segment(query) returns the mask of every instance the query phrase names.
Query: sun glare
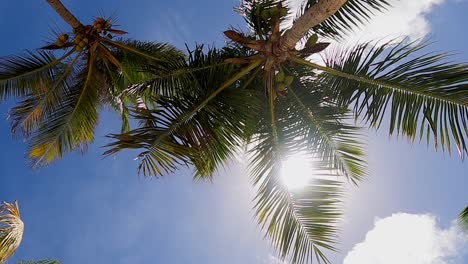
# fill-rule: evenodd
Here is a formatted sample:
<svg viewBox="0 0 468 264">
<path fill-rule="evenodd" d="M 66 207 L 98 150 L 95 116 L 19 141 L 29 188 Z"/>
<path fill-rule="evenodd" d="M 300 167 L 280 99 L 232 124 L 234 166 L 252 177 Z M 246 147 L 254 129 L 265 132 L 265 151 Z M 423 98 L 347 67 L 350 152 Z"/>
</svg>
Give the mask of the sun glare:
<svg viewBox="0 0 468 264">
<path fill-rule="evenodd" d="M 312 179 L 313 175 L 313 169 L 311 165 L 311 161 L 301 154 L 296 156 L 292 157 L 285 161 L 283 163 L 281 175 L 283 181 L 289 189 L 300 189 L 306 185 Z"/>
</svg>

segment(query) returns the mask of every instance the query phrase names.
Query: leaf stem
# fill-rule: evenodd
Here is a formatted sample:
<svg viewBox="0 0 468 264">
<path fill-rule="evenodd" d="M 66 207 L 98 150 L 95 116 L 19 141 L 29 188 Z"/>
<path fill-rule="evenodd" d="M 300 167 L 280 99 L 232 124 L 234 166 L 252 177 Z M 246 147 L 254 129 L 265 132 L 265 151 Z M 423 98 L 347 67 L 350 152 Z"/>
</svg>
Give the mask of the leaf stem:
<svg viewBox="0 0 468 264">
<path fill-rule="evenodd" d="M 412 94 L 417 96 L 428 97 L 440 101 L 444 101 L 452 104 L 459 105 L 466 107 L 468 106 L 468 103 L 464 103 L 457 100 L 451 99 L 444 97 L 426 93 L 420 92 L 416 90 L 396 84 L 392 84 L 385 81 L 375 79 L 371 79 L 371 78 L 347 73 L 314 63 L 308 61 L 304 59 L 296 57 L 292 57 L 291 60 L 296 63 L 314 68 L 325 72 L 332 75 L 344 78 L 381 87 L 389 88 L 393 90 L 397 90 L 401 92 Z"/>
<path fill-rule="evenodd" d="M 54 60 L 51 62 L 39 68 L 32 71 L 29 71 L 19 75 L 14 76 L 4 79 L 0 79 L 0 83 L 16 79 L 31 75 L 46 69 L 49 68 L 50 68 L 56 65 L 71 55 L 74 51 L 74 49 L 71 50 L 64 55 L 58 59 Z"/>
<path fill-rule="evenodd" d="M 103 41 L 109 43 L 109 44 L 121 49 L 124 50 L 128 51 L 145 58 L 156 61 L 164 61 L 163 59 L 159 58 L 153 56 L 143 52 L 130 46 L 117 42 L 110 40 L 106 38 L 102 38 Z"/>
</svg>

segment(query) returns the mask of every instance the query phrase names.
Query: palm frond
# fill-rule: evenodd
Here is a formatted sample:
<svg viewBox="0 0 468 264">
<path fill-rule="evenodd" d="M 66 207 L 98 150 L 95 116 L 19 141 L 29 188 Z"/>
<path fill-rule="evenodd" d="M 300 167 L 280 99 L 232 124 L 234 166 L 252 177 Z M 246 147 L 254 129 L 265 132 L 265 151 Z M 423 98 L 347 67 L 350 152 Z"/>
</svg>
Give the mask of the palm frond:
<svg viewBox="0 0 468 264">
<path fill-rule="evenodd" d="M 181 52 L 166 44 L 125 40 L 108 41 L 101 43 L 96 42 L 85 49 L 76 50 L 72 49 L 56 60 L 54 53 L 47 51 L 29 52 L 24 56 L 16 56 L 0 59 L 0 89 L 3 97 L 16 96 L 21 97 L 21 101 L 10 112 L 13 133 L 21 136 L 30 141 L 30 156 L 35 167 L 45 165 L 60 157 L 65 153 L 77 149 L 83 150 L 89 142 L 93 140 L 98 115 L 97 111 L 100 106 L 111 105 L 122 112 L 124 130 L 129 130 L 128 105 L 135 105 L 138 98 L 147 97 L 130 92 L 133 87 L 150 82 L 148 73 L 151 68 L 151 79 L 155 72 L 169 71 L 185 65 L 184 56 Z M 70 55 L 76 52 L 76 56 L 70 59 Z"/>
<path fill-rule="evenodd" d="M 71 52 L 67 53 L 60 58 L 56 58 L 53 53 L 46 51 L 32 52 L 27 50 L 26 55 L 12 56 L 0 58 L 0 100 L 4 100 L 11 97 L 21 97 L 36 92 L 37 90 L 41 91 L 43 86 L 49 83 L 49 79 L 54 77 L 61 70 L 63 65 L 61 62 L 69 56 Z"/>
<path fill-rule="evenodd" d="M 320 84 L 313 80 L 309 80 L 295 81 L 288 91 L 284 108 L 288 107 L 288 111 L 284 118 L 287 120 L 295 120 L 293 126 L 297 127 L 297 131 L 295 137 L 299 142 L 305 142 L 304 151 L 320 159 L 323 163 L 327 164 L 327 169 L 331 170 L 335 169 L 344 175 L 351 181 L 356 184 L 366 175 L 366 164 L 363 157 L 364 153 L 358 128 L 344 123 L 349 116 L 347 110 L 324 101 L 323 89 L 319 89 Z"/>
<path fill-rule="evenodd" d="M 205 70 L 191 73 L 192 80 L 189 87 L 174 96 L 160 96 L 154 99 L 155 110 L 150 111 L 150 116 L 145 112 L 135 115 L 145 126 L 120 135 L 109 135 L 117 141 L 107 146 L 112 148 L 105 152 L 106 155 L 115 153 L 125 148 L 141 148 L 147 149 L 138 156 L 141 160 L 139 169 L 143 174 L 159 176 L 174 171 L 177 165 L 184 164 L 194 164 L 197 170 L 196 178 L 210 177 L 215 169 L 233 153 L 240 144 L 239 137 L 243 132 L 242 127 L 244 123 L 240 119 L 244 114 L 246 108 L 242 108 L 242 103 L 247 103 L 250 97 L 250 90 L 240 90 L 236 85 L 236 81 L 244 76 L 261 63 L 257 63 L 234 75 L 235 67 L 224 64 L 217 67 L 210 67 Z M 211 63 L 211 57 L 215 56 L 212 50 L 207 56 L 197 55 L 189 60 L 192 65 Z M 217 100 L 213 100 L 216 96 Z"/>
<path fill-rule="evenodd" d="M 145 149 L 137 157 L 140 161 L 138 168 L 139 172 L 147 176 L 161 176 L 168 173 L 171 173 L 177 169 L 177 166 L 188 164 L 189 160 L 190 149 L 174 135 L 165 132 L 177 116 L 181 114 L 177 107 L 172 106 L 172 102 L 169 98 L 167 100 L 160 98 L 159 103 L 161 106 L 161 110 L 138 111 L 138 109 L 134 110 L 132 117 L 144 125 L 138 128 L 122 134 L 112 134 L 108 136 L 116 141 L 107 145 L 110 149 L 105 152 L 104 155 L 111 155 L 125 149 Z"/>
<path fill-rule="evenodd" d="M 162 87 L 158 91 L 164 90 L 160 94 L 166 95 L 174 91 L 167 92 L 164 88 L 175 89 L 172 87 L 179 87 L 182 79 L 174 73 L 185 66 L 185 57 L 182 52 L 167 44 L 162 43 L 148 42 L 122 39 L 118 41 L 119 47 L 109 45 L 101 45 L 101 49 L 106 55 L 102 59 L 97 61 L 99 67 L 102 71 L 107 83 L 109 83 L 108 90 L 101 89 L 101 97 L 104 104 L 110 105 L 114 110 L 120 114 L 122 121 L 122 132 L 128 132 L 130 129 L 129 115 L 130 111 L 130 107 L 138 106 L 142 101 L 146 104 L 150 104 L 154 96 L 152 87 Z M 125 46 L 131 50 L 123 49 L 120 46 Z M 144 57 L 139 53 L 145 53 Z"/>
<path fill-rule="evenodd" d="M 71 85 L 72 72 L 79 57 L 78 54 L 67 66 L 65 69 L 56 72 L 55 76 L 50 76 L 46 83 L 39 83 L 43 86 L 36 91 L 25 96 L 23 100 L 10 110 L 9 115 L 9 119 L 11 120 L 12 134 L 20 134 L 26 138 L 30 137 L 33 132 L 37 130 L 40 124 L 60 108 L 60 101 L 68 90 Z"/>
<path fill-rule="evenodd" d="M 404 135 L 413 140 L 426 138 L 427 143 L 431 143 L 431 134 L 436 150 L 440 145 L 442 150 L 451 152 L 451 146 L 455 143 L 462 158 L 468 151 L 466 139 L 468 135 L 468 66 L 464 64 L 458 64 L 446 62 L 447 54 L 418 54 L 424 45 L 402 42 L 393 47 L 390 43 L 379 45 L 366 43 L 344 51 L 337 51 L 326 60 L 326 67 L 298 59 L 295 61 L 323 71 L 320 75 L 321 81 L 329 87 L 330 95 L 339 105 L 353 107 L 356 115 L 361 116 L 374 127 L 379 128 L 389 110 L 390 134 L 396 133 Z"/>
<path fill-rule="evenodd" d="M 166 59 L 160 55 L 166 56 L 166 54 L 159 51 L 160 47 L 165 46 L 165 47 L 175 51 L 175 48 L 164 44 L 159 45 L 155 45 L 155 43 L 149 42 L 143 42 L 135 40 L 115 40 L 115 41 L 108 39 L 103 39 L 104 42 L 121 50 L 129 54 L 132 54 L 141 58 L 145 59 L 149 61 L 161 62 Z"/>
<path fill-rule="evenodd" d="M 384 12 L 390 5 L 389 1 L 385 0 L 348 0 L 334 15 L 312 29 L 316 33 L 320 35 L 336 39 L 342 37 L 351 32 L 355 28 L 361 26 L 370 20 L 378 12 Z M 316 0 L 307 0 L 298 16 L 300 16 L 319 1 Z"/>
<path fill-rule="evenodd" d="M 339 200 L 341 189 L 341 183 L 333 180 L 322 179 L 316 178 L 299 192 L 292 192 L 285 186 L 280 177 L 281 163 L 287 156 L 298 152 L 294 134 L 288 126 L 288 122 L 279 117 L 281 109 L 272 109 L 271 104 L 262 111 L 263 115 L 260 120 L 258 133 L 251 139 L 254 146 L 251 150 L 250 169 L 253 183 L 257 189 L 257 194 L 255 198 L 255 208 L 259 223 L 263 228 L 282 258 L 289 258 L 294 263 L 312 263 L 314 256 L 318 262 L 330 263 L 322 250 L 335 250 L 333 245 L 336 241 L 336 224 L 340 217 Z"/>
<path fill-rule="evenodd" d="M 117 72 L 119 75 L 120 87 L 126 89 L 133 85 L 132 92 L 138 88 L 147 89 L 148 86 L 162 86 L 154 81 L 160 76 L 168 75 L 173 72 L 186 66 L 186 59 L 183 53 L 170 45 L 163 43 L 149 42 L 145 42 L 133 40 L 120 40 L 118 48 L 110 46 L 112 53 L 119 62 L 121 66 L 121 72 Z M 172 78 L 171 81 L 178 81 L 178 78 Z M 172 82 L 170 87 L 176 87 Z M 169 81 L 168 78 L 164 81 Z M 117 91 L 122 93 L 122 90 Z M 141 94 L 141 90 L 138 90 Z"/>
<path fill-rule="evenodd" d="M 462 228 L 468 233 L 468 207 L 466 207 L 460 214 L 458 218 L 459 223 Z"/>
<path fill-rule="evenodd" d="M 22 240 L 24 228 L 24 224 L 20 216 L 19 207 L 17 202 L 13 203 L 8 203 L 4 202 L 0 207 L 0 263 L 3 263 L 11 257 L 15 252 L 19 246 Z"/>
<path fill-rule="evenodd" d="M 244 19 L 252 31 L 256 33 L 256 37 L 262 40 L 267 39 L 272 32 L 273 26 L 271 22 L 271 10 L 276 9 L 279 4 L 284 7 L 288 6 L 285 0 L 242 0 L 239 6 L 236 10 Z M 282 19 L 285 17 L 283 15 Z"/>
<path fill-rule="evenodd" d="M 63 154 L 69 152 L 78 148 L 82 149 L 94 139 L 94 130 L 97 124 L 98 117 L 99 95 L 99 91 L 105 85 L 101 75 L 96 68 L 94 61 L 96 57 L 92 54 L 92 59 L 85 65 L 78 68 L 73 77 L 71 85 L 64 93 L 59 102 L 59 108 L 48 116 L 39 126 L 32 136 L 30 144 L 30 151 L 29 156 L 33 162 L 33 166 L 41 166 L 46 165 L 58 158 L 62 157 Z"/>
</svg>

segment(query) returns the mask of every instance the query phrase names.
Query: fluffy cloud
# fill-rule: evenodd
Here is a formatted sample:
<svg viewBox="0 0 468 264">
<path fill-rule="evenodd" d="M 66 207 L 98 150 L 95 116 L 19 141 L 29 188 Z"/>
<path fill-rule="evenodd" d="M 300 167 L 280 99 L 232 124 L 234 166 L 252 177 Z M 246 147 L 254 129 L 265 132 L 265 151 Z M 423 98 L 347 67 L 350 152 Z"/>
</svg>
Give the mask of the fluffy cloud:
<svg viewBox="0 0 468 264">
<path fill-rule="evenodd" d="M 388 0 L 391 6 L 385 11 L 381 13 L 376 12 L 371 21 L 367 23 L 363 26 L 355 30 L 351 35 L 346 38 L 347 42 L 351 44 L 358 42 L 380 39 L 392 39 L 407 35 L 412 40 L 421 39 L 430 33 L 430 24 L 426 17 L 433 9 L 435 7 L 447 1 L 448 0 Z M 298 8 L 304 1 L 302 0 L 290 0 L 291 7 Z"/>
<path fill-rule="evenodd" d="M 433 8 L 445 2 L 447 0 L 407 0 L 403 1 L 399 0 L 392 0 L 388 2 L 392 5 L 385 13 L 377 14 L 373 19 L 354 34 L 352 36 L 348 41 L 352 43 L 359 41 L 366 41 L 385 38 L 395 38 L 403 36 L 408 36 L 412 40 L 418 40 L 430 33 L 430 24 L 426 17 L 427 14 L 431 12 Z"/>
<path fill-rule="evenodd" d="M 365 240 L 354 247 L 347 255 L 344 260 L 343 264 L 450 264 L 461 263 L 456 260 L 465 253 L 468 247 L 468 237 L 457 229 L 455 224 L 448 228 L 444 229 L 438 226 L 435 217 L 430 215 L 421 215 L 398 213 L 386 218 L 376 220 L 374 228 L 366 234 Z"/>
</svg>

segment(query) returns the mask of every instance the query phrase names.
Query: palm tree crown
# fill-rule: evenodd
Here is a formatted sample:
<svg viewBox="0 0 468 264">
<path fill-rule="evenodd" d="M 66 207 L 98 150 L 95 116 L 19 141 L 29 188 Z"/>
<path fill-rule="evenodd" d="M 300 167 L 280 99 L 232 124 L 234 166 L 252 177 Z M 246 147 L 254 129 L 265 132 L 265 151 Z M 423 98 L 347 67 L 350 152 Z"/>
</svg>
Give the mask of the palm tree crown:
<svg viewBox="0 0 468 264">
<path fill-rule="evenodd" d="M 413 140 L 422 139 L 449 153 L 455 145 L 462 159 L 468 152 L 468 65 L 447 62 L 447 54 L 425 53 L 426 45 L 406 41 L 382 43 L 370 42 L 331 51 L 330 43 L 322 39 L 343 39 L 356 26 L 365 23 L 374 11 L 382 11 L 389 6 L 385 0 L 339 0 L 305 1 L 297 17 L 283 0 L 243 0 L 237 10 L 245 19 L 251 31 L 246 33 L 230 29 L 224 33 L 231 42 L 222 49 L 198 46 L 186 56 L 169 45 L 126 40 L 114 41 L 113 37 L 124 32 L 111 28 L 111 20 L 97 19 L 93 25 L 84 26 L 68 15 L 55 0 L 48 0 L 74 28 L 74 41 L 69 41 L 68 35 L 59 35 L 57 43 L 49 45 L 46 49 L 65 49 L 64 55 L 55 58 L 56 52 L 42 51 L 0 60 L 0 93 L 3 98 L 18 96 L 24 99 L 11 112 L 13 131 L 21 133 L 31 141 L 30 157 L 39 165 L 49 163 L 66 152 L 82 147 L 92 140 L 100 105 L 111 105 L 122 114 L 122 133 L 109 135 L 113 140 L 104 154 L 110 155 L 125 149 L 141 149 L 139 171 L 145 175 L 160 176 L 173 172 L 182 165 L 195 167 L 194 179 L 208 179 L 236 153 L 245 150 L 249 156 L 249 165 L 252 182 L 256 188 L 255 209 L 258 221 L 282 258 L 288 258 L 294 263 L 320 262 L 329 263 L 325 251 L 335 250 L 336 235 L 341 213 L 341 195 L 346 181 L 358 184 L 367 174 L 361 130 L 351 120 L 359 117 L 375 128 L 388 121 L 391 133 L 401 134 Z M 300 191 L 289 189 L 280 178 L 282 162 L 299 153 L 306 155 L 317 171 L 317 175 Z M 321 54 L 323 61 L 315 61 L 310 55 Z M 130 118 L 139 121 L 135 128 L 130 126 Z M 305 45 L 299 49 L 298 41 Z M 292 19 L 292 26 L 285 26 Z"/>
<path fill-rule="evenodd" d="M 348 123 L 352 117 L 363 119 L 377 129 L 384 120 L 390 120 L 390 133 L 403 134 L 411 139 L 422 138 L 449 152 L 455 144 L 462 158 L 467 152 L 466 140 L 467 134 L 468 66 L 446 62 L 446 54 L 421 54 L 426 45 L 406 41 L 378 44 L 371 42 L 323 53 L 330 43 L 318 41 L 319 36 L 342 38 L 354 26 L 371 17 L 362 8 L 382 10 L 387 6 L 386 1 L 347 1 L 339 11 L 320 24 L 314 25 L 303 50 L 283 44 L 291 37 L 291 29 L 281 30 L 281 24 L 290 12 L 283 1 L 243 1 L 238 9 L 253 31 L 246 34 L 230 29 L 224 33 L 233 42 L 221 50 L 211 49 L 205 54 L 197 47 L 187 62 L 187 75 L 183 86 L 172 87 L 174 93 L 162 95 L 162 91 L 171 90 L 165 85 L 142 86 L 139 92 L 152 96 L 155 104 L 149 113 L 135 113 L 142 126 L 123 134 L 110 136 L 116 140 L 106 154 L 111 154 L 126 148 L 142 148 L 140 171 L 146 175 L 158 176 L 175 170 L 179 164 L 190 164 L 195 166 L 197 178 L 209 176 L 242 146 L 247 146 L 252 180 L 257 189 L 255 204 L 258 220 L 282 258 L 289 258 L 295 263 L 310 262 L 313 257 L 328 264 L 324 250 L 333 250 L 340 213 L 340 198 L 344 179 L 357 184 L 367 174 L 359 128 Z M 281 162 L 298 153 L 306 153 L 321 174 L 300 192 L 288 189 L 280 178 Z M 323 62 L 319 63 L 308 60 L 309 55 L 322 52 Z M 305 14 L 317 5 L 309 1 L 301 12 Z M 342 180 L 337 175 L 345 176 Z"/>
<path fill-rule="evenodd" d="M 0 58 L 0 98 L 3 100 L 14 96 L 22 99 L 10 112 L 13 133 L 18 134 L 29 140 L 30 144 L 29 156 L 34 166 L 46 165 L 70 151 L 77 149 L 83 150 L 94 138 L 94 131 L 98 121 L 98 109 L 104 106 L 110 106 L 121 112 L 125 121 L 128 115 L 123 106 L 123 102 L 136 99 L 130 95 L 124 96 L 124 91 L 130 83 L 140 82 L 139 68 L 145 67 L 160 68 L 170 67 L 184 56 L 170 45 L 155 43 L 148 43 L 130 40 L 112 40 L 116 36 L 126 32 L 112 28 L 111 19 L 96 18 L 93 25 L 80 25 L 73 29 L 73 33 L 64 33 L 59 35 L 56 42 L 34 52 L 28 51 L 23 55 Z"/>
</svg>

